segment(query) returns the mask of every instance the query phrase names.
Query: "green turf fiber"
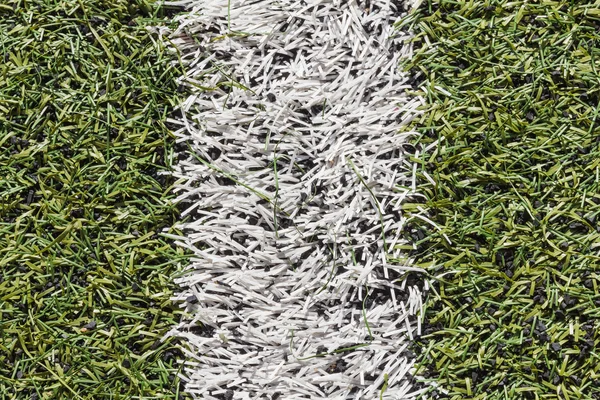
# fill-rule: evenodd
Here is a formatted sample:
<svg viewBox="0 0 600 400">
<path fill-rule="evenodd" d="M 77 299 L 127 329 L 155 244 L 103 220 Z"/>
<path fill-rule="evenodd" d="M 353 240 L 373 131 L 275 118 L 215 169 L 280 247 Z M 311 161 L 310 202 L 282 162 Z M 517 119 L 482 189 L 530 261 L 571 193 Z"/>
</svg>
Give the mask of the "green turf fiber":
<svg viewBox="0 0 600 400">
<path fill-rule="evenodd" d="M 13 1 L 0 1 L 0 87 L 0 399 L 170 399 L 178 397 L 177 359 L 181 354 L 172 340 L 161 344 L 160 339 L 178 318 L 179 312 L 169 299 L 174 289 L 171 278 L 185 263 L 186 255 L 158 234 L 165 227 L 171 227 L 178 215 L 176 208 L 167 204 L 171 182 L 157 173 L 169 169 L 173 141 L 163 121 L 177 103 L 177 78 L 183 72 L 170 64 L 173 60 L 144 28 L 166 22 L 165 11 L 146 1 L 106 0 L 59 1 L 55 0 Z"/>
<path fill-rule="evenodd" d="M 598 117 L 600 78 L 597 71 L 600 54 L 600 2 L 558 1 L 437 1 L 424 1 L 417 12 L 403 22 L 415 30 L 418 54 L 404 66 L 409 70 L 424 72 L 423 95 L 428 102 L 422 118 L 411 127 L 423 133 L 416 146 L 422 148 L 438 140 L 438 145 L 419 156 L 419 178 L 426 201 L 406 205 L 407 211 L 423 206 L 442 231 L 415 217 L 407 233 L 418 242 L 417 261 L 436 282 L 426 304 L 424 334 L 415 346 L 419 354 L 418 373 L 448 392 L 451 399 L 600 399 L 600 361 L 597 353 L 600 301 L 598 276 L 600 237 L 597 219 L 600 209 L 600 121 Z"/>
</svg>

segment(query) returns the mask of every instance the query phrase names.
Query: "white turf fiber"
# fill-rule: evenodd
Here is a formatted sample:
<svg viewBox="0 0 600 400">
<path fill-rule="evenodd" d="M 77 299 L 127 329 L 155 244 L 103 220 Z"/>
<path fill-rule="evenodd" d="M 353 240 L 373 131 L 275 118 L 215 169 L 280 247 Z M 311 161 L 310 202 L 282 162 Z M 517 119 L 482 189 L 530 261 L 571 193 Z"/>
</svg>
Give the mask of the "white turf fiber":
<svg viewBox="0 0 600 400">
<path fill-rule="evenodd" d="M 410 399 L 417 394 L 409 374 L 413 361 L 406 347 L 421 328 L 416 314 L 422 306 L 422 290 L 405 277 L 418 272 L 399 245 L 408 245 L 401 235 L 406 219 L 401 207 L 405 197 L 415 195 L 415 165 L 409 161 L 411 133 L 398 132 L 416 116 L 423 99 L 407 96 L 410 78 L 398 71 L 399 58 L 412 56 L 407 34 L 395 31 L 393 25 L 405 12 L 405 3 L 384 1 L 286 0 L 239 1 L 213 0 L 176 2 L 191 11 L 180 18 L 177 30 L 169 35 L 189 69 L 182 83 L 196 91 L 183 105 L 176 132 L 181 148 L 176 172 L 178 201 L 186 211 L 177 243 L 195 254 L 186 275 L 177 280 L 187 317 L 169 333 L 189 343 L 182 375 L 188 392 L 198 399 Z"/>
</svg>

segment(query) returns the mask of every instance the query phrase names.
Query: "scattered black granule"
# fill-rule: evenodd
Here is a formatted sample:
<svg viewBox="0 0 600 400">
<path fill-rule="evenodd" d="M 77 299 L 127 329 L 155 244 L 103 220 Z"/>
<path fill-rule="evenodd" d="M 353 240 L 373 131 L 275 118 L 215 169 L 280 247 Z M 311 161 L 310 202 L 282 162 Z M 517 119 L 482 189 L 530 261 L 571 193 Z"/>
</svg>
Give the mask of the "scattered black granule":
<svg viewBox="0 0 600 400">
<path fill-rule="evenodd" d="M 93 320 L 83 326 L 83 328 L 88 329 L 86 330 L 91 330 L 95 329 L 97 325 L 95 321 Z"/>
<path fill-rule="evenodd" d="M 193 304 L 199 303 L 198 302 L 198 300 L 196 296 L 195 295 L 191 295 L 187 297 L 185 301 L 188 303 Z"/>
<path fill-rule="evenodd" d="M 215 332 L 215 328 L 211 326 L 206 324 L 201 324 L 203 325 L 197 325 L 187 328 L 188 331 L 200 336 L 205 337 L 213 337 Z"/>
</svg>

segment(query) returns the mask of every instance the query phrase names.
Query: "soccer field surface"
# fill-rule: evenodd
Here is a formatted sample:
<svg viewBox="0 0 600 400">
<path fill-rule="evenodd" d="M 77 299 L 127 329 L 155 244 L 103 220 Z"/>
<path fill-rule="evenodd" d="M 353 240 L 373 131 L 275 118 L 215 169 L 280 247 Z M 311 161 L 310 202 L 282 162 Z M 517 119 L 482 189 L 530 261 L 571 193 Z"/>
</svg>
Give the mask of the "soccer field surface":
<svg viewBox="0 0 600 400">
<path fill-rule="evenodd" d="M 600 2 L 548 1 L 271 1 L 170 1 L 6 1 L 0 7 L 0 397 L 10 399 L 594 399 L 600 397 L 597 355 L 600 174 L 598 118 Z"/>
</svg>

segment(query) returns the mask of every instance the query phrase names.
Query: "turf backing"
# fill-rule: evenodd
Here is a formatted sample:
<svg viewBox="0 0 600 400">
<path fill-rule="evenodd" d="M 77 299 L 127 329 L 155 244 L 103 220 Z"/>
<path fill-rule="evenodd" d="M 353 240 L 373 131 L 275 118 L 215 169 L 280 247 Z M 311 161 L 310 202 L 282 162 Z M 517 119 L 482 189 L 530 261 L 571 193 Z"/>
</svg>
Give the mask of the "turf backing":
<svg viewBox="0 0 600 400">
<path fill-rule="evenodd" d="M 426 305 L 424 331 L 416 346 L 420 356 L 419 374 L 440 387 L 429 394 L 434 398 L 471 399 L 588 399 L 600 397 L 599 368 L 597 352 L 600 297 L 598 290 L 598 269 L 600 234 L 597 218 L 600 212 L 598 107 L 600 100 L 596 60 L 600 57 L 600 2 L 565 1 L 424 1 L 418 11 L 403 22 L 415 30 L 416 55 L 404 67 L 424 74 L 420 93 L 428 99 L 427 110 L 414 126 L 423 133 L 415 147 L 423 149 L 436 141 L 419 159 L 421 190 L 427 200 L 404 205 L 407 210 L 425 207 L 440 230 L 417 218 L 406 235 L 418 242 L 417 260 L 435 283 Z"/>
<path fill-rule="evenodd" d="M 0 125 L 0 397 L 12 399 L 132 399 L 177 398 L 179 389 L 175 360 L 181 355 L 172 339 L 161 344 L 160 339 L 179 317 L 170 300 L 173 291 L 172 278 L 187 256 L 159 235 L 162 229 L 171 227 L 179 214 L 174 206 L 168 205 L 170 180 L 160 174 L 169 168 L 172 151 L 170 134 L 163 121 L 177 101 L 177 79 L 182 73 L 145 28 L 163 23 L 166 11 L 147 1 L 102 0 L 61 1 L 34 0 L 0 2 Z"/>
</svg>

